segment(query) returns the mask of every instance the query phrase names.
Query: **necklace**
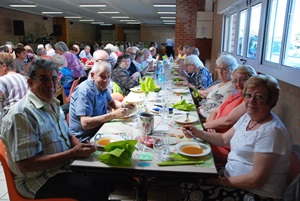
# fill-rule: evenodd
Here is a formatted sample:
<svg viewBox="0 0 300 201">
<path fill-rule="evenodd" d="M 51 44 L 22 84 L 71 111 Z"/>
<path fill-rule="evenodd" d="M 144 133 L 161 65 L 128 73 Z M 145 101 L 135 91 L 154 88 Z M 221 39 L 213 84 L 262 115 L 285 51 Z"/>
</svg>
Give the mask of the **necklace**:
<svg viewBox="0 0 300 201">
<path fill-rule="evenodd" d="M 270 116 L 270 113 L 262 119 L 256 122 L 253 126 L 249 127 L 250 124 L 252 120 L 250 120 L 246 128 L 246 131 L 248 131 L 255 127 L 256 125 L 260 123 L 266 119 Z"/>
</svg>

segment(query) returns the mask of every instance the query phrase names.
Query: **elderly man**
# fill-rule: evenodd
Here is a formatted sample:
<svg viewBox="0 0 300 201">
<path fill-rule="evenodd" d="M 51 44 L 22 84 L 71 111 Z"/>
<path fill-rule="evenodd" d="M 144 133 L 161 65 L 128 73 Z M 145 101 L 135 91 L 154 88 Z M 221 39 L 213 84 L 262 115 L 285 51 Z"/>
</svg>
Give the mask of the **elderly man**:
<svg viewBox="0 0 300 201">
<path fill-rule="evenodd" d="M 92 56 L 90 52 L 91 49 L 89 45 L 85 45 L 83 50 L 79 53 L 79 57 L 82 58 L 92 59 Z"/>
<path fill-rule="evenodd" d="M 137 79 L 142 76 L 141 75 L 141 74 L 136 66 L 134 65 L 133 60 L 137 59 L 136 58 L 136 51 L 139 49 L 136 47 L 129 47 L 126 49 L 126 53 L 130 54 L 131 55 L 131 59 L 132 61 L 128 70 L 129 74 L 133 77 L 132 78 L 136 80 Z"/>
<path fill-rule="evenodd" d="M 132 104 L 121 104 L 119 101 L 113 100 L 110 94 L 107 89 L 107 87 L 110 81 L 111 71 L 111 67 L 109 63 L 105 61 L 99 61 L 94 64 L 90 73 L 90 77 L 79 85 L 78 86 L 73 93 L 71 97 L 69 114 L 70 116 L 70 123 L 69 121 L 70 132 L 74 134 L 81 142 L 88 142 L 97 132 L 101 126 L 103 124 L 113 119 L 124 118 L 127 114 L 127 109 L 136 107 Z M 109 113 L 107 113 L 108 107 L 116 110 Z"/>
<path fill-rule="evenodd" d="M 6 116 L 2 118 L 1 137 L 6 149 L 8 164 L 15 177 L 14 179 L 18 192 L 24 197 L 32 199 L 61 197 L 72 198 L 83 201 L 87 200 L 92 201 L 108 199 L 109 187 L 107 181 L 91 176 L 82 175 L 75 173 L 70 170 L 70 164 L 74 159 L 87 157 L 95 151 L 95 145 L 88 143 L 80 143 L 76 137 L 70 133 L 62 111 L 59 106 L 59 101 L 54 97 L 58 81 L 58 69 L 57 64 L 50 60 L 36 59 L 31 64 L 29 68 L 28 77 L 27 81 L 30 88 L 25 96 L 21 100 L 11 107 Z"/>
</svg>

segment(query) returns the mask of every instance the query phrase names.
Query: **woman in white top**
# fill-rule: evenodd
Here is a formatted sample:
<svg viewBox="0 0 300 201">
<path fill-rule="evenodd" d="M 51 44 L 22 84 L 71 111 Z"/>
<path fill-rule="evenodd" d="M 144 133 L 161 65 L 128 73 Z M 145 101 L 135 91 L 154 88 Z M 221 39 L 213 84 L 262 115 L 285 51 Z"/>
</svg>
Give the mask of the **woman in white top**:
<svg viewBox="0 0 300 201">
<path fill-rule="evenodd" d="M 194 135 L 217 146 L 224 146 L 230 144 L 231 148 L 225 168 L 224 175 L 216 179 L 210 179 L 209 184 L 214 186 L 208 191 L 200 191 L 199 193 L 203 194 L 203 200 L 210 200 L 209 196 L 215 193 L 221 201 L 220 197 L 227 198 L 233 200 L 274 200 L 281 199 L 286 186 L 286 180 L 289 167 L 289 159 L 291 151 L 290 137 L 284 125 L 278 117 L 270 111 L 276 105 L 279 95 L 280 88 L 276 79 L 270 76 L 264 75 L 258 75 L 250 78 L 245 84 L 243 94 L 246 107 L 246 114 L 242 116 L 234 126 L 224 134 L 209 132 L 199 130 L 192 126 L 184 126 L 183 130 L 186 135 L 190 137 L 186 130 L 190 130 Z M 205 188 L 199 187 L 198 191 Z"/>
<path fill-rule="evenodd" d="M 200 96 L 203 98 L 200 104 L 201 105 L 198 109 L 199 114 L 205 119 L 209 117 L 210 113 L 219 107 L 223 102 L 225 100 L 231 95 L 235 92 L 234 87 L 231 82 L 231 76 L 232 72 L 238 65 L 236 60 L 232 55 L 228 54 L 222 54 L 216 61 L 216 70 L 218 74 L 218 76 L 221 82 L 208 88 L 204 90 L 197 90 Z"/>
</svg>

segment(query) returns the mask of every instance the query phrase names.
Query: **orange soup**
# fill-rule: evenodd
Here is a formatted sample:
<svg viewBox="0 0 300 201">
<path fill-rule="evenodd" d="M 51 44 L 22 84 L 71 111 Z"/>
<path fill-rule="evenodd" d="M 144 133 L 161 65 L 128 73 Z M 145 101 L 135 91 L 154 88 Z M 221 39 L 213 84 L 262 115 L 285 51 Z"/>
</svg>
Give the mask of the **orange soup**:
<svg viewBox="0 0 300 201">
<path fill-rule="evenodd" d="M 98 145 L 103 147 L 110 143 L 111 141 L 111 139 L 109 138 L 102 138 L 98 140 L 97 143 Z"/>
<path fill-rule="evenodd" d="M 201 154 L 203 153 L 203 149 L 197 146 L 186 146 L 182 147 L 181 151 L 187 154 Z"/>
</svg>

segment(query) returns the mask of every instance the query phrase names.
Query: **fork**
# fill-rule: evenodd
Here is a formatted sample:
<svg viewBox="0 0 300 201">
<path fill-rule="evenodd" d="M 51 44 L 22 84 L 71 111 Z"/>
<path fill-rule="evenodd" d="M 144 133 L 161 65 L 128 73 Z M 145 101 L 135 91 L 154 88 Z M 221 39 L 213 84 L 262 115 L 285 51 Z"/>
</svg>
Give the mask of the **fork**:
<svg viewBox="0 0 300 201">
<path fill-rule="evenodd" d="M 188 111 L 186 114 L 186 117 L 185 122 L 190 122 L 189 115 Z"/>
</svg>

